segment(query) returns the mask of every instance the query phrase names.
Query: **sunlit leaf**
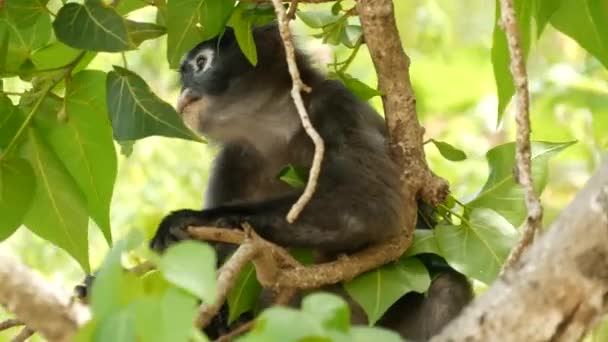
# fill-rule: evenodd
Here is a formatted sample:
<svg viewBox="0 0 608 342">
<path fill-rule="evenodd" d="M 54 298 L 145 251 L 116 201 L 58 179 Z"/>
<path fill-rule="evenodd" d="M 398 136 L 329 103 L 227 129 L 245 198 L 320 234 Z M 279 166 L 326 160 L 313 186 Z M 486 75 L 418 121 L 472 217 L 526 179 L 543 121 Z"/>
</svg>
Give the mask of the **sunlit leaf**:
<svg viewBox="0 0 608 342">
<path fill-rule="evenodd" d="M 149 2 L 145 0 L 121 0 L 117 2 L 116 10 L 119 14 L 123 15 L 142 8 L 149 5 Z"/>
<path fill-rule="evenodd" d="M 112 124 L 114 137 L 117 140 L 135 140 L 154 135 L 194 140 L 200 141 L 184 124 L 173 107 L 156 96 L 140 76 L 126 69 L 116 66 L 107 76 L 107 102 Z"/>
<path fill-rule="evenodd" d="M 60 42 L 55 42 L 35 51 L 32 55 L 31 59 L 36 69 L 41 70 L 51 69 L 64 67 L 75 59 L 82 51 L 68 46 Z M 74 69 L 73 73 L 77 72 L 89 63 L 96 54 L 95 52 L 87 52 L 79 64 L 79 66 Z"/>
<path fill-rule="evenodd" d="M 241 50 L 248 60 L 253 65 L 257 65 L 257 51 L 252 31 L 253 21 L 252 17 L 245 15 L 244 11 L 248 5 L 244 2 L 240 2 L 235 8 L 228 23 L 233 28 L 236 40 Z"/>
<path fill-rule="evenodd" d="M 468 276 L 488 284 L 492 283 L 498 275 L 503 264 L 512 246 L 518 241 L 518 232 L 509 222 L 493 210 L 483 208 L 473 210 L 468 222 L 463 222 L 460 226 L 442 225 L 437 226 L 434 230 L 438 246 L 449 265 L 458 271 Z"/>
<path fill-rule="evenodd" d="M 33 202 L 30 209 L 23 220 L 28 229 L 66 251 L 75 258 L 86 272 L 90 271 L 88 256 L 88 215 L 85 197 L 67 170 L 53 151 L 35 130 L 29 129 L 27 141 L 23 148 L 25 157 L 33 168 L 37 184 Z"/>
<path fill-rule="evenodd" d="M 299 19 L 303 21 L 306 25 L 312 28 L 321 28 L 328 25 L 335 23 L 340 17 L 340 16 L 333 14 L 329 11 L 325 10 L 314 10 L 304 11 L 298 10 L 296 14 Z"/>
<path fill-rule="evenodd" d="M 557 11 L 551 17 L 550 22 L 554 27 L 572 38 L 576 41 L 585 49 L 595 57 L 608 69 L 608 27 L 606 24 L 608 21 L 608 2 L 597 0 L 561 0 L 561 5 Z"/>
<path fill-rule="evenodd" d="M 51 34 L 51 23 L 49 15 L 38 16 L 34 24 L 26 27 L 17 28 L 14 23 L 7 18 L 7 14 L 3 11 L 0 11 L 0 37 L 3 41 L 3 45 L 2 49 L 6 51 L 6 55 L 2 55 L 3 62 L 0 66 L 0 74 L 5 75 L 13 75 L 19 73 L 21 67 L 24 63 L 28 59 L 32 52 L 46 44 L 50 38 Z"/>
<path fill-rule="evenodd" d="M 430 276 L 425 266 L 417 258 L 406 258 L 392 264 L 386 265 L 371 271 L 367 272 L 344 284 L 345 288 L 351 297 L 363 308 L 367 315 L 370 324 L 374 324 L 399 298 L 412 291 L 421 293 L 427 290 L 430 284 Z"/>
<path fill-rule="evenodd" d="M 36 182 L 32 168 L 28 162 L 23 159 L 17 158 L 0 161 L 0 218 L 0 241 L 4 240 L 14 233 L 22 223 L 25 215 L 30 208 L 35 190 Z"/>
<path fill-rule="evenodd" d="M 69 3 L 63 6 L 58 12 L 53 25 L 57 38 L 64 43 L 74 48 L 95 51 L 117 52 L 131 49 L 134 47 L 128 36 L 127 26 L 123 17 L 115 11 L 112 7 L 104 6 L 101 2 L 95 1 L 86 1 L 83 5 L 75 3 Z"/>
<path fill-rule="evenodd" d="M 42 16 L 48 16 L 49 15 L 45 8 L 47 1 L 41 0 L 20 0 L 16 1 L 6 1 L 4 7 L 11 21 L 20 29 L 26 27 L 30 27 L 36 23 L 40 18 Z"/>
<path fill-rule="evenodd" d="M 294 188 L 304 188 L 306 185 L 308 177 L 308 169 L 291 165 L 288 165 L 281 170 L 278 175 L 279 179 Z"/>
<path fill-rule="evenodd" d="M 344 45 L 350 48 L 354 48 L 361 37 L 362 35 L 362 30 L 361 26 L 357 25 L 346 25 L 344 28 L 341 41 Z"/>
<path fill-rule="evenodd" d="M 162 256 L 159 267 L 161 271 L 167 280 L 177 286 L 197 296 L 207 303 L 213 303 L 216 296 L 216 258 L 214 250 L 208 245 L 192 241 L 184 241 L 170 247 Z"/>
<path fill-rule="evenodd" d="M 234 9 L 235 0 L 205 0 L 201 8 L 200 15 L 200 22 L 202 27 L 203 37 L 203 41 L 214 37 L 218 35 L 222 32 Z"/>
<path fill-rule="evenodd" d="M 91 308 L 96 318 L 103 320 L 106 316 L 111 316 L 129 306 L 131 303 L 144 295 L 144 289 L 143 282 L 136 276 L 129 272 L 125 272 L 122 266 L 121 259 L 123 254 L 140 244 L 143 240 L 143 234 L 137 230 L 132 230 L 126 237 L 116 242 L 105 258 L 96 276 L 91 292 Z"/>
<path fill-rule="evenodd" d="M 499 0 L 496 0 L 496 12 L 491 55 L 498 96 L 498 114 L 497 123 L 500 123 L 506 107 L 510 101 L 515 89 L 509 67 L 510 59 L 510 55 L 504 30 L 500 27 L 499 23 L 501 15 Z M 531 20 L 534 13 L 534 2 L 527 0 L 514 0 L 515 13 L 519 30 L 521 42 L 521 47 L 524 53 L 524 58 L 526 58 L 530 47 L 531 27 Z"/>
<path fill-rule="evenodd" d="M 346 332 L 349 330 L 350 324 L 350 312 L 347 303 L 341 298 L 335 295 L 324 293 L 315 293 L 306 297 L 302 302 L 302 311 L 309 313 L 319 319 L 326 328 Z"/>
<path fill-rule="evenodd" d="M 126 309 L 115 312 L 101 320 L 97 328 L 95 335 L 99 341 L 126 342 L 135 341 L 135 318 L 132 312 Z"/>
<path fill-rule="evenodd" d="M 476 198 L 466 205 L 471 208 L 489 208 L 497 212 L 509 221 L 513 226 L 520 226 L 526 215 L 526 210 L 523 191 L 520 185 L 516 184 L 513 175 L 515 163 L 515 143 L 512 142 L 495 147 L 489 151 L 486 156 L 490 170 L 488 179 Z M 532 176 L 536 191 L 539 195 L 547 184 L 549 159 L 557 153 L 575 143 L 573 142 L 555 143 L 534 141 L 532 145 Z"/>
<path fill-rule="evenodd" d="M 129 36 L 131 40 L 135 46 L 139 46 L 143 41 L 158 38 L 166 33 L 165 27 L 155 24 L 151 23 L 139 22 L 128 20 L 126 22 Z"/>
<path fill-rule="evenodd" d="M 535 0 L 536 9 L 535 14 L 535 18 L 537 25 L 537 33 L 539 37 L 544 30 L 552 15 L 559 9 L 563 0 Z"/>
<path fill-rule="evenodd" d="M 202 31 L 199 27 L 200 13 L 205 0 L 172 0 L 167 2 L 167 15 L 166 19 L 167 31 L 167 57 L 170 67 L 174 69 L 178 68 L 181 58 L 193 47 L 198 43 L 203 40 L 203 35 Z"/>
<path fill-rule="evenodd" d="M 383 341 L 381 342 L 399 342 L 403 341 L 403 340 L 398 333 L 389 330 L 372 327 L 355 326 L 351 328 L 351 341 L 354 342 Z"/>
<path fill-rule="evenodd" d="M 436 146 L 441 155 L 445 158 L 451 161 L 461 161 L 467 158 L 466 154 L 462 151 L 445 142 L 432 139 L 432 143 Z"/>
<path fill-rule="evenodd" d="M 416 229 L 414 232 L 414 239 L 411 246 L 409 247 L 404 256 L 412 256 L 420 254 L 429 253 L 434 254 L 441 255 L 436 239 L 432 230 L 426 230 Z"/>
<path fill-rule="evenodd" d="M 324 341 L 314 339 L 325 335 L 325 331 L 320 321 L 312 315 L 294 309 L 275 306 L 262 312 L 256 319 L 256 323 L 250 334 L 242 339 L 242 341 L 265 341 L 268 337 L 272 337 L 276 341 Z"/>
<path fill-rule="evenodd" d="M 242 314 L 254 309 L 262 289 L 258 281 L 257 281 L 255 269 L 252 263 L 248 263 L 238 276 L 234 286 L 227 296 L 227 300 L 229 309 L 229 323 L 230 323 L 237 319 Z"/>
</svg>

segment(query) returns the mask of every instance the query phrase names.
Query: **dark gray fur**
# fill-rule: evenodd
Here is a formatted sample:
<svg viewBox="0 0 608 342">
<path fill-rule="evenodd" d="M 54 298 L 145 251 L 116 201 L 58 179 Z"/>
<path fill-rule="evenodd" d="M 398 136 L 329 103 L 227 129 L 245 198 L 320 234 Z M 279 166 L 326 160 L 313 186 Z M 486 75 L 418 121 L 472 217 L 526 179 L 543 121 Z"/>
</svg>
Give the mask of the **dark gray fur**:
<svg viewBox="0 0 608 342">
<path fill-rule="evenodd" d="M 404 201 L 401 192 L 398 170 L 390 157 L 384 120 L 368 104 L 359 100 L 338 81 L 328 80 L 313 68 L 302 54 L 298 53 L 297 62 L 304 82 L 312 88 L 312 93 L 303 94 L 306 108 L 313 124 L 325 141 L 326 150 L 315 194 L 295 223 L 289 224 L 284 217 L 301 192 L 276 179 L 279 171 L 288 164 L 310 168 L 314 147 L 302 127 L 290 95 L 291 81 L 285 61 L 283 47 L 275 25 L 254 29 L 259 62 L 254 68 L 240 52 L 230 29 L 220 38 L 198 44 L 185 58 L 181 69 L 183 89 L 204 100 L 205 105 L 185 112 L 196 120 L 185 118 L 198 131 L 221 145 L 221 150 L 215 160 L 210 177 L 204 210 L 177 210 L 163 219 L 150 246 L 160 251 L 184 236 L 183 229 L 192 225 L 215 225 L 238 228 L 242 222 L 249 222 L 262 237 L 285 247 L 309 247 L 326 254 L 346 253 L 359 250 L 368 245 L 393 238 L 404 223 L 403 213 Z M 451 272 L 437 278 L 429 291 L 430 296 L 408 295 L 393 306 L 379 323 L 400 332 L 402 336 L 423 340 L 435 333 L 470 299 L 470 287 L 463 277 Z M 214 50 L 214 56 L 208 69 L 199 73 L 193 60 L 202 50 Z M 218 246 L 222 258 L 227 252 Z M 224 331 L 206 331 L 211 334 L 220 334 Z M 353 303 L 354 312 L 361 309 Z"/>
</svg>

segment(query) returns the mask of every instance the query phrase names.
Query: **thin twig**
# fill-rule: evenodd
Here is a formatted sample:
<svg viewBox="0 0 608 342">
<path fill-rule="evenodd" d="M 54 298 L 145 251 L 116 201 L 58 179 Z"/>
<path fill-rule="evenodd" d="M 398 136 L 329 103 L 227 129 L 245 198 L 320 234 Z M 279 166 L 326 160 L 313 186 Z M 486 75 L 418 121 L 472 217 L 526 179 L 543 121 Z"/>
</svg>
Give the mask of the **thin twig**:
<svg viewBox="0 0 608 342">
<path fill-rule="evenodd" d="M 524 251 L 533 241 L 536 233 L 541 226 L 543 211 L 538 195 L 534 192 L 531 167 L 530 127 L 529 110 L 529 93 L 525 59 L 521 43 L 521 38 L 513 5 L 513 0 L 501 0 L 501 22 L 507 38 L 511 60 L 510 69 L 515 87 L 516 95 L 516 121 L 517 125 L 516 158 L 517 169 L 515 178 L 524 190 L 526 206 L 528 214 L 521 240 L 512 250 L 503 268 L 506 269 L 517 262 Z"/>
<path fill-rule="evenodd" d="M 25 341 L 32 336 L 35 332 L 35 330 L 31 329 L 30 328 L 26 326 L 21 330 L 19 334 L 12 339 L 11 342 L 21 342 Z"/>
<path fill-rule="evenodd" d="M 209 324 L 210 320 L 216 315 L 223 304 L 227 295 L 234 285 L 238 275 L 246 264 L 255 258 L 260 250 L 260 245 L 255 243 L 248 239 L 246 239 L 229 259 L 222 266 L 218 272 L 217 286 L 218 292 L 217 297 L 214 303 L 203 303 L 199 308 L 198 316 L 195 323 L 197 327 L 202 328 Z"/>
<path fill-rule="evenodd" d="M 293 99 L 298 113 L 302 122 L 303 127 L 315 145 L 315 150 L 312 164 L 307 184 L 303 193 L 290 210 L 287 215 L 287 221 L 293 223 L 297 218 L 303 209 L 312 197 L 316 188 L 325 149 L 323 140 L 312 125 L 301 96 L 301 91 L 311 92 L 311 89 L 302 82 L 298 68 L 295 59 L 295 50 L 289 26 L 289 22 L 281 0 L 272 0 L 278 18 L 280 35 L 284 44 L 289 72 L 292 79 L 292 88 L 291 95 Z"/>
<path fill-rule="evenodd" d="M 11 328 L 13 327 L 25 325 L 26 324 L 22 321 L 18 319 L 8 319 L 0 323 L 0 331 L 6 330 Z"/>
<path fill-rule="evenodd" d="M 221 336 L 214 341 L 216 342 L 225 342 L 230 341 L 236 337 L 250 330 L 255 324 L 255 320 L 251 320 L 251 321 L 245 323 L 239 326 L 233 330 L 226 334 Z"/>
<path fill-rule="evenodd" d="M 286 16 L 289 20 L 291 20 L 295 19 L 295 17 L 299 0 L 291 0 Z"/>
</svg>

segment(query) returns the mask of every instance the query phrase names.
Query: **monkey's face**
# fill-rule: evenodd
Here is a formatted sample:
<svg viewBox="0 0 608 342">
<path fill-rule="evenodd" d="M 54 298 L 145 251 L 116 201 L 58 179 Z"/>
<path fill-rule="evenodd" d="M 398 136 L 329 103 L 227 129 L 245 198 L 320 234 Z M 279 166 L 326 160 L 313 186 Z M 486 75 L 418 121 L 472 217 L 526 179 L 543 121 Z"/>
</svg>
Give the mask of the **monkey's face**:
<svg viewBox="0 0 608 342">
<path fill-rule="evenodd" d="M 187 53 L 183 59 L 180 68 L 182 88 L 177 105 L 177 110 L 182 113 L 184 122 L 193 129 L 214 140 L 225 142 L 239 140 L 249 140 L 281 136 L 285 136 L 287 128 L 292 129 L 293 124 L 285 121 L 284 106 L 291 106 L 288 88 L 283 85 L 281 75 L 271 71 L 277 69 L 267 56 L 278 45 L 267 43 L 275 37 L 269 29 L 255 36 L 258 47 L 258 65 L 254 66 L 250 64 L 239 48 L 232 31 L 227 29 L 223 36 L 200 44 Z"/>
</svg>

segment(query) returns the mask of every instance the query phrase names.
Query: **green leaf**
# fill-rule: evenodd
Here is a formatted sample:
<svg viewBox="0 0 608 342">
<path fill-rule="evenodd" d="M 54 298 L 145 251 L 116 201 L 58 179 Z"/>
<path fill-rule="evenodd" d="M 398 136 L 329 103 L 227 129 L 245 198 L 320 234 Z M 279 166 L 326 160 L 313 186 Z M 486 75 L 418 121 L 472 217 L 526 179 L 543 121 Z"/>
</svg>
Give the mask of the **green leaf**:
<svg viewBox="0 0 608 342">
<path fill-rule="evenodd" d="M 39 16 L 33 25 L 26 27 L 17 28 L 15 24 L 7 18 L 7 14 L 4 11 L 0 11 L 0 37 L 2 37 L 3 43 L 2 49 L 6 51 L 6 55 L 2 56 L 2 63 L 0 66 L 0 72 L 3 76 L 8 75 L 14 75 L 19 73 L 21 67 L 30 56 L 32 52 L 46 44 L 50 38 L 51 34 L 51 21 L 48 15 Z"/>
<path fill-rule="evenodd" d="M 608 69 L 608 27 L 606 24 L 608 21 L 608 2 L 600 0 L 561 0 L 561 5 L 557 11 L 551 17 L 550 22 L 554 27 L 572 38 L 597 59 Z"/>
<path fill-rule="evenodd" d="M 234 286 L 229 292 L 227 296 L 227 300 L 229 308 L 229 323 L 231 323 L 235 320 L 240 317 L 241 314 L 248 312 L 254 309 L 262 289 L 257 280 L 255 269 L 252 263 L 248 263 L 238 276 Z"/>
<path fill-rule="evenodd" d="M 325 335 L 324 329 L 320 321 L 312 315 L 289 308 L 275 306 L 268 309 L 261 313 L 256 320 L 256 324 L 249 335 L 238 341 L 266 341 L 270 338 L 275 341 L 329 341 L 326 339 L 314 339 Z M 263 339 L 258 338 L 263 337 Z"/>
<path fill-rule="evenodd" d="M 467 158 L 466 154 L 461 150 L 457 149 L 448 143 L 431 139 L 431 140 L 438 150 L 443 157 L 451 161 L 461 161 Z"/>
<path fill-rule="evenodd" d="M 144 292 L 148 295 L 155 296 L 159 296 L 165 293 L 167 289 L 171 286 L 168 282 L 163 276 L 161 272 L 157 270 L 153 270 L 142 277 Z"/>
<path fill-rule="evenodd" d="M 332 24 L 337 22 L 341 17 L 325 10 L 316 10 L 304 11 L 298 10 L 296 14 L 299 19 L 303 21 L 306 25 L 312 28 L 321 28 L 328 25 Z"/>
<path fill-rule="evenodd" d="M 278 175 L 279 179 L 292 187 L 298 189 L 305 188 L 307 181 L 309 172 L 307 168 L 302 167 L 294 166 L 290 164 L 282 169 L 281 170 Z"/>
<path fill-rule="evenodd" d="M 30 27 L 36 23 L 40 18 L 42 16 L 48 16 L 46 9 L 46 1 L 38 0 L 20 0 L 16 1 L 7 1 L 4 6 L 10 20 L 20 29 L 26 27 Z"/>
<path fill-rule="evenodd" d="M 95 335 L 96 339 L 100 341 L 127 342 L 131 342 L 136 340 L 135 329 L 135 318 L 133 314 L 126 309 L 114 313 L 106 317 L 100 322 Z"/>
<path fill-rule="evenodd" d="M 414 232 L 414 239 L 411 246 L 409 247 L 404 256 L 407 257 L 416 255 L 421 254 L 429 253 L 439 255 L 441 255 L 435 236 L 432 230 L 424 230 L 416 229 Z"/>
<path fill-rule="evenodd" d="M 139 46 L 143 41 L 157 38 L 167 33 L 165 27 L 156 24 L 143 22 L 139 22 L 128 20 L 127 19 L 126 23 L 129 34 L 131 40 L 135 46 Z"/>
<path fill-rule="evenodd" d="M 491 56 L 498 95 L 498 112 L 497 125 L 501 122 L 504 111 L 514 93 L 515 89 L 509 67 L 510 60 L 510 56 L 505 33 L 499 25 L 501 14 L 499 0 L 496 0 L 496 10 L 495 23 L 493 35 L 493 43 L 491 51 Z M 527 58 L 530 45 L 531 27 L 531 20 L 534 10 L 534 1 L 524 0 L 515 0 L 514 3 L 516 17 L 520 34 L 521 46 L 524 54 L 524 58 Z"/>
<path fill-rule="evenodd" d="M 346 25 L 344 28 L 342 35 L 341 42 L 346 46 L 350 48 L 354 48 L 357 44 L 359 40 L 362 36 L 362 30 L 361 26 L 357 25 Z"/>
<path fill-rule="evenodd" d="M 104 6 L 101 2 L 95 1 L 86 1 L 84 5 L 73 3 L 69 3 L 63 6 L 58 12 L 53 25 L 56 37 L 64 43 L 74 48 L 94 51 L 117 52 L 128 50 L 134 48 L 133 44 L 129 39 L 127 28 L 124 18 L 112 8 Z"/>
<path fill-rule="evenodd" d="M 200 19 L 201 10 L 205 0 L 172 0 L 167 2 L 167 15 L 166 19 L 167 29 L 167 59 L 172 69 L 177 69 L 181 59 L 190 49 L 203 40 L 203 34 L 201 30 L 198 26 Z"/>
<path fill-rule="evenodd" d="M 135 331 L 139 341 L 153 342 L 184 341 L 188 341 L 188 337 L 197 312 L 197 305 L 196 298 L 174 287 L 169 287 L 161 297 L 145 297 L 133 302 L 129 308 L 129 310 L 135 318 Z"/>
<path fill-rule="evenodd" d="M 109 73 L 107 79 L 107 93 L 106 97 L 115 139 L 120 141 L 141 139 L 149 136 L 156 135 L 201 141 L 185 125 L 173 107 L 156 96 L 140 76 L 124 68 L 114 66 L 114 70 Z"/>
<path fill-rule="evenodd" d="M 24 219 L 24 224 L 34 233 L 66 251 L 76 259 L 86 273 L 90 270 L 88 256 L 88 216 L 85 198 L 78 186 L 50 147 L 42 139 L 38 133 L 30 128 L 27 141 L 23 148 L 25 157 L 33 168 L 37 184 L 33 202 L 30 209 Z"/>
<path fill-rule="evenodd" d="M 119 2 L 118 0 L 118 5 L 116 6 L 116 10 L 119 14 L 124 15 L 131 12 L 145 7 L 149 5 L 145 0 L 120 0 Z"/>
<path fill-rule="evenodd" d="M 386 265 L 374 270 L 367 272 L 344 284 L 344 288 L 355 301 L 362 306 L 368 317 L 369 324 L 372 325 L 400 298 L 411 291 L 415 291 L 421 293 L 427 290 L 430 284 L 430 277 L 426 268 L 417 258 L 407 258 L 392 264 Z"/>
<path fill-rule="evenodd" d="M 202 26 L 203 40 L 207 40 L 216 36 L 223 32 L 224 28 L 232 13 L 235 7 L 235 0 L 204 0 L 200 13 L 200 22 Z"/>
<path fill-rule="evenodd" d="M 253 66 L 257 65 L 257 51 L 252 31 L 253 17 L 247 16 L 244 12 L 248 5 L 244 2 L 240 2 L 235 8 L 229 21 L 229 25 L 233 28 L 237 42 L 241 50 L 248 60 Z"/>
<path fill-rule="evenodd" d="M 356 342 L 380 341 L 385 342 L 403 342 L 403 339 L 396 333 L 390 330 L 373 327 L 366 327 L 356 326 L 351 328 L 351 341 Z"/>
<path fill-rule="evenodd" d="M 143 281 L 131 273 L 124 271 L 121 262 L 122 255 L 143 242 L 143 234 L 137 230 L 131 230 L 128 235 L 115 243 L 108 253 L 103 262 L 101 267 L 97 273 L 91 292 L 91 308 L 96 318 L 102 320 L 106 317 L 111 316 L 129 306 L 131 303 L 144 295 Z"/>
<path fill-rule="evenodd" d="M 561 6 L 563 0 L 536 0 L 535 3 L 536 7 L 535 18 L 537 25 L 537 34 L 539 38 L 543 31 L 552 16 Z"/>
<path fill-rule="evenodd" d="M 379 91 L 369 86 L 363 82 L 353 77 L 346 73 L 340 73 L 337 77 L 342 80 L 346 87 L 356 96 L 363 101 L 367 101 L 373 97 L 383 95 Z"/>
<path fill-rule="evenodd" d="M 16 158 L 0 161 L 0 218 L 0 241 L 4 240 L 14 233 L 21 224 L 32 203 L 36 182 L 32 168 L 28 162 L 23 159 Z"/>
<path fill-rule="evenodd" d="M 11 100 L 5 95 L 0 95 L 0 151 L 9 144 L 14 137 L 19 128 L 23 122 L 25 117 L 18 107 L 14 106 Z"/>
<path fill-rule="evenodd" d="M 68 46 L 60 42 L 56 42 L 46 46 L 34 52 L 31 59 L 36 69 L 51 69 L 63 67 L 65 66 L 75 59 L 82 51 Z M 94 53 L 89 53 L 94 56 Z"/>
<path fill-rule="evenodd" d="M 350 325 L 350 312 L 347 303 L 341 298 L 335 295 L 327 293 L 315 293 L 306 297 L 302 302 L 302 311 L 307 312 L 320 320 L 326 328 L 344 332 L 348 332 Z"/>
<path fill-rule="evenodd" d="M 486 155 L 489 167 L 489 173 L 488 180 L 475 198 L 466 205 L 471 208 L 489 208 L 497 212 L 515 226 L 519 226 L 526 217 L 526 210 L 523 190 L 520 185 L 516 184 L 513 174 L 515 163 L 515 143 L 511 142 L 492 148 Z M 532 154 L 532 176 L 536 191 L 539 195 L 547 184 L 548 170 L 548 162 L 550 158 L 575 142 L 552 143 L 548 142 L 533 141 L 531 146 Z"/>
<path fill-rule="evenodd" d="M 168 281 L 200 298 L 206 303 L 213 303 L 216 296 L 216 259 L 215 252 L 209 245 L 193 241 L 184 241 L 170 247 L 163 255 L 159 264 L 159 268 Z"/>
<path fill-rule="evenodd" d="M 439 225 L 434 230 L 438 245 L 444 257 L 451 267 L 468 276 L 488 284 L 492 283 L 496 278 L 511 248 L 518 241 L 518 232 L 509 222 L 493 210 L 481 208 L 473 210 L 469 220 L 459 226 Z"/>
</svg>

